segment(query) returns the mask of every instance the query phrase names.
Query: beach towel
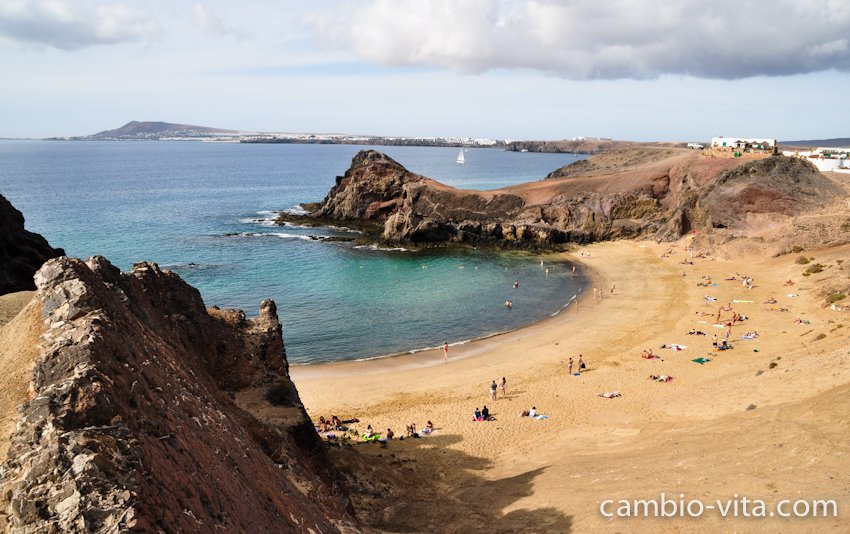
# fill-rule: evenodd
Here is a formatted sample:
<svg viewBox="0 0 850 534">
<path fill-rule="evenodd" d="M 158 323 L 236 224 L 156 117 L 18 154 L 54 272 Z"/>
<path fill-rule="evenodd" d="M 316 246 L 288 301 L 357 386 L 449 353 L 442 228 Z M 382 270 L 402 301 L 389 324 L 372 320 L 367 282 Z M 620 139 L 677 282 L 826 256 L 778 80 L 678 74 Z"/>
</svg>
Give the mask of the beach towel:
<svg viewBox="0 0 850 534">
<path fill-rule="evenodd" d="M 709 358 L 700 357 L 700 358 L 693 359 L 692 361 L 696 363 L 703 364 L 712 360 Z"/>
<path fill-rule="evenodd" d="M 704 299 L 705 302 L 710 302 L 717 301 L 717 298 L 715 297 L 705 296 Z"/>
<path fill-rule="evenodd" d="M 362 434 L 361 437 L 362 441 L 367 442 L 374 441 L 378 441 L 381 437 L 377 434 L 371 435 L 373 436 L 369 436 L 366 434 Z"/>
<path fill-rule="evenodd" d="M 650 379 L 651 379 L 656 382 L 665 382 L 665 383 L 670 381 L 674 378 L 673 377 L 668 375 L 650 375 Z"/>
<path fill-rule="evenodd" d="M 582 375 L 578 372 L 574 373 L 573 372 L 573 376 L 580 376 Z"/>
<path fill-rule="evenodd" d="M 790 298 L 795 298 L 799 296 L 798 294 L 794 293 L 790 293 L 786 295 Z"/>
<path fill-rule="evenodd" d="M 683 345 L 672 343 L 674 344 L 669 344 L 665 347 L 676 351 L 678 351 L 684 350 L 688 347 Z"/>
<path fill-rule="evenodd" d="M 548 415 L 544 415 L 540 414 L 535 416 L 534 419 L 538 420 L 542 420 L 550 418 L 549 417 Z"/>
<path fill-rule="evenodd" d="M 755 301 L 751 300 L 746 300 L 736 299 L 731 302 L 736 303 L 752 303 Z"/>
<path fill-rule="evenodd" d="M 750 340 L 755 339 L 759 336 L 757 334 L 749 333 L 744 333 L 746 334 L 742 335 L 741 339 L 748 339 Z"/>
<path fill-rule="evenodd" d="M 599 393 L 598 396 L 601 397 L 606 398 L 610 398 L 621 397 L 622 395 L 617 391 L 610 391 L 612 392 L 607 392 Z"/>
</svg>

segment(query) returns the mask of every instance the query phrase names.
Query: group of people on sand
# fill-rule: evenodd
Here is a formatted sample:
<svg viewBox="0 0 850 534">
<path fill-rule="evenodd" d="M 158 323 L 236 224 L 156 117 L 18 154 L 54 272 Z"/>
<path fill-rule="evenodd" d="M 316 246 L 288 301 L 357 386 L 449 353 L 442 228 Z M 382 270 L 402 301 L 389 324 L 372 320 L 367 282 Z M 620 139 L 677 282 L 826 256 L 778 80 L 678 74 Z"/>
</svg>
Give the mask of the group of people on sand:
<svg viewBox="0 0 850 534">
<path fill-rule="evenodd" d="M 578 357 L 578 361 L 575 374 L 577 375 L 581 374 L 582 371 L 588 369 L 581 353 Z M 576 364 L 571 356 L 567 359 L 568 375 L 570 376 L 575 375 L 573 371 Z"/>
<path fill-rule="evenodd" d="M 339 430 L 343 428 L 342 422 L 337 416 L 333 415 L 330 420 L 325 419 L 323 415 L 319 417 L 318 427 L 318 431 L 323 433 L 328 432 L 332 430 Z"/>
<path fill-rule="evenodd" d="M 482 421 L 490 421 L 495 420 L 491 415 L 488 408 L 485 404 L 482 409 L 476 407 L 473 416 L 473 421 L 481 422 Z"/>
<path fill-rule="evenodd" d="M 406 438 L 418 438 L 422 435 L 430 435 L 434 430 L 434 425 L 429 419 L 423 429 L 417 430 L 416 423 L 410 423 L 406 428 L 404 436 L 399 437 L 399 440 L 403 440 Z M 385 444 L 395 438 L 395 434 L 391 428 L 387 428 L 387 430 L 383 437 L 382 437 L 374 431 L 371 425 L 367 425 L 367 428 L 361 437 L 365 441 L 378 441 Z"/>
<path fill-rule="evenodd" d="M 506 397 L 506 378 L 502 377 L 501 381 L 497 385 L 496 379 L 493 379 L 489 388 L 490 400 L 495 401 L 497 398 L 497 391 L 500 390 L 503 398 Z"/>
</svg>

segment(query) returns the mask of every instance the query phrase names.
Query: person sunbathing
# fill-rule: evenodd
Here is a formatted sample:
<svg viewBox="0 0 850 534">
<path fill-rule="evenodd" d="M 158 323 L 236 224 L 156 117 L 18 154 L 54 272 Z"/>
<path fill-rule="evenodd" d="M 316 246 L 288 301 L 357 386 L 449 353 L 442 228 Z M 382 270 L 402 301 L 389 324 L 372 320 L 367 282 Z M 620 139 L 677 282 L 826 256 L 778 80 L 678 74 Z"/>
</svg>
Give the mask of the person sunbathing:
<svg viewBox="0 0 850 534">
<path fill-rule="evenodd" d="M 433 431 L 433 424 L 429 419 L 424 429 L 422 429 L 421 433 L 424 434 L 431 434 Z"/>
<path fill-rule="evenodd" d="M 692 329 L 688 332 L 688 335 L 696 335 L 705 336 L 708 335 L 704 332 L 698 330 Z"/>
<path fill-rule="evenodd" d="M 645 359 L 661 359 L 659 356 L 654 354 L 651 350 L 652 349 L 647 349 L 643 351 L 642 357 Z"/>
<path fill-rule="evenodd" d="M 789 279 L 785 281 L 783 285 L 786 286 L 792 286 L 795 284 L 793 280 Z"/>
<path fill-rule="evenodd" d="M 777 300 L 772 296 L 770 297 L 764 301 L 762 302 L 765 304 L 776 304 L 777 302 Z"/>
</svg>

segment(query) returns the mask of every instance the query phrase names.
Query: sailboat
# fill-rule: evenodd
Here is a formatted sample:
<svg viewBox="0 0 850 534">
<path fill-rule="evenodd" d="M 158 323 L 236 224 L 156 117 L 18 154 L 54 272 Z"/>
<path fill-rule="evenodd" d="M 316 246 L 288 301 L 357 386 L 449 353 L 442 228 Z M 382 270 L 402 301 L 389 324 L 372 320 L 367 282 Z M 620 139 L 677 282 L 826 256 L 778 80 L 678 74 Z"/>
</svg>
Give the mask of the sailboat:
<svg viewBox="0 0 850 534">
<path fill-rule="evenodd" d="M 461 147 L 457 157 L 456 162 L 458 164 L 464 164 L 465 162 L 464 151 L 462 147 Z"/>
</svg>

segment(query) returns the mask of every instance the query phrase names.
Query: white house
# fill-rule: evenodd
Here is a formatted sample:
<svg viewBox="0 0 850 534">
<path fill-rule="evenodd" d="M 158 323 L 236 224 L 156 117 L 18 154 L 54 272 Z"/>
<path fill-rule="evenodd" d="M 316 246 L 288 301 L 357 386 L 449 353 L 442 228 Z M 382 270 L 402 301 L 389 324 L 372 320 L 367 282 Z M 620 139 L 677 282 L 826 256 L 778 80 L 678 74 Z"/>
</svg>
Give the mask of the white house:
<svg viewBox="0 0 850 534">
<path fill-rule="evenodd" d="M 783 155 L 791 157 L 798 157 L 806 160 L 812 163 L 821 172 L 850 172 L 850 148 L 823 147 L 819 147 L 810 151 L 783 151 Z"/>
<path fill-rule="evenodd" d="M 747 149 L 770 150 L 774 150 L 776 146 L 776 139 L 743 138 L 729 137 L 713 137 L 711 143 L 711 147 L 714 148 Z"/>
</svg>

